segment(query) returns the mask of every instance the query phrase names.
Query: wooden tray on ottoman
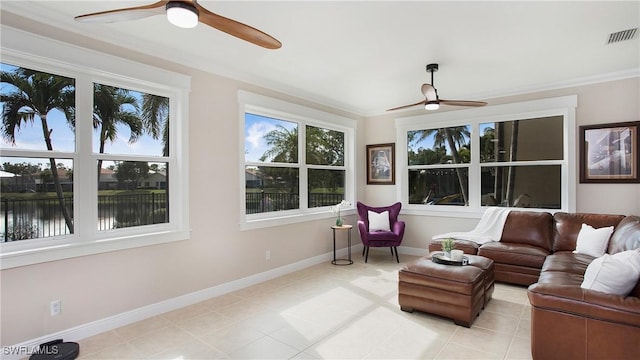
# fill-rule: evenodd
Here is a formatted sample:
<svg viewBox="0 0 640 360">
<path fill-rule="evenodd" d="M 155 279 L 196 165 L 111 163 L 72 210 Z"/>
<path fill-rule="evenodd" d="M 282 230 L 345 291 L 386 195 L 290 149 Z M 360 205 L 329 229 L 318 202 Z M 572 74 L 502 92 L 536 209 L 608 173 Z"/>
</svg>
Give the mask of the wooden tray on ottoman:
<svg viewBox="0 0 640 360">
<path fill-rule="evenodd" d="M 465 266 L 469 264 L 469 259 L 467 256 L 463 255 L 462 260 L 459 261 L 448 258 L 443 255 L 445 254 L 441 252 L 439 253 L 431 253 L 432 261 L 435 263 L 447 265 L 461 266 Z"/>
</svg>

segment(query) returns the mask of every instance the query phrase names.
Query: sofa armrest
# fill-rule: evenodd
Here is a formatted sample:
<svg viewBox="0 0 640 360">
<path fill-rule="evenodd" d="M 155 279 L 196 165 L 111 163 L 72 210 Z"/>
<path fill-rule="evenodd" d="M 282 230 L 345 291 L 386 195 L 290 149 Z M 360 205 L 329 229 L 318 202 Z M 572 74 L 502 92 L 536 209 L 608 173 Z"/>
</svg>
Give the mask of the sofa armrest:
<svg viewBox="0 0 640 360">
<path fill-rule="evenodd" d="M 574 285 L 568 286 L 569 285 L 545 284 L 537 283 L 529 286 L 528 291 L 529 301 L 533 307 L 545 309 L 603 321 L 613 322 L 638 327 L 640 327 L 640 298 L 632 296 L 622 296 L 604 293 L 586 289 Z"/>
</svg>

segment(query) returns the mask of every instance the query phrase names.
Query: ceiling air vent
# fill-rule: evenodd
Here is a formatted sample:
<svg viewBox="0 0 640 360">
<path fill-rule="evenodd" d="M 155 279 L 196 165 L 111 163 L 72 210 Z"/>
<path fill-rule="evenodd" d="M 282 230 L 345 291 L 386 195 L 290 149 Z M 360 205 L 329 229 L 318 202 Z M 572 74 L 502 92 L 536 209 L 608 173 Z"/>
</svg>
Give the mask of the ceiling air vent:
<svg viewBox="0 0 640 360">
<path fill-rule="evenodd" d="M 610 34 L 608 40 L 607 44 L 610 44 L 633 39 L 636 35 L 638 31 L 638 28 L 632 28 L 634 29 L 629 29 L 613 33 Z"/>
</svg>

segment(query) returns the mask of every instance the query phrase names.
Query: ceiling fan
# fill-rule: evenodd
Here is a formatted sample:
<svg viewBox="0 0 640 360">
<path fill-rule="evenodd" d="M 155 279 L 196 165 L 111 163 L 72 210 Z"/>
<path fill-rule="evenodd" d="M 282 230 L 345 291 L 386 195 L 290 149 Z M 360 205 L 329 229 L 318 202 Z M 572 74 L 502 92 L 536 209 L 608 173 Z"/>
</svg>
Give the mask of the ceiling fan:
<svg viewBox="0 0 640 360">
<path fill-rule="evenodd" d="M 165 0 L 146 5 L 117 9 L 75 16 L 75 20 L 82 22 L 100 22 L 107 23 L 140 19 L 156 15 L 161 15 L 166 13 L 169 22 L 177 26 L 187 28 L 193 28 L 200 22 L 231 35 L 267 49 L 277 49 L 282 46 L 281 42 L 269 35 L 259 30 L 247 25 L 211 12 L 202 6 L 195 0 L 179 0 L 171 1 Z"/>
<path fill-rule="evenodd" d="M 425 97 L 425 99 L 413 104 L 405 105 L 389 109 L 387 111 L 397 110 L 411 107 L 419 105 L 423 105 L 426 110 L 435 110 L 439 109 L 440 104 L 456 106 L 465 106 L 478 107 L 487 105 L 487 102 L 477 101 L 455 100 L 448 100 L 440 99 L 436 89 L 434 86 L 434 72 L 438 71 L 439 66 L 435 63 L 426 65 L 426 70 L 431 73 L 431 84 L 422 84 L 421 91 Z"/>
</svg>

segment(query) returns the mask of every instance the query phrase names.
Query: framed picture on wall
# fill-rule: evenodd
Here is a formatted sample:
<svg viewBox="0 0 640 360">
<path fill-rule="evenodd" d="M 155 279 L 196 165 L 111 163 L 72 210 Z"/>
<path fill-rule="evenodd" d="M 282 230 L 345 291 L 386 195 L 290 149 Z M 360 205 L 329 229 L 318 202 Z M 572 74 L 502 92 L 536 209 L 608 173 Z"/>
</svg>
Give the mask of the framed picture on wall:
<svg viewBox="0 0 640 360">
<path fill-rule="evenodd" d="M 640 183 L 640 178 L 638 173 L 640 166 L 639 146 L 640 138 L 640 121 L 635 122 L 615 123 L 595 125 L 579 126 L 580 178 L 580 183 Z"/>
<path fill-rule="evenodd" d="M 395 184 L 395 143 L 390 143 L 386 144 L 366 145 L 367 157 L 367 184 L 391 185 Z"/>
</svg>

